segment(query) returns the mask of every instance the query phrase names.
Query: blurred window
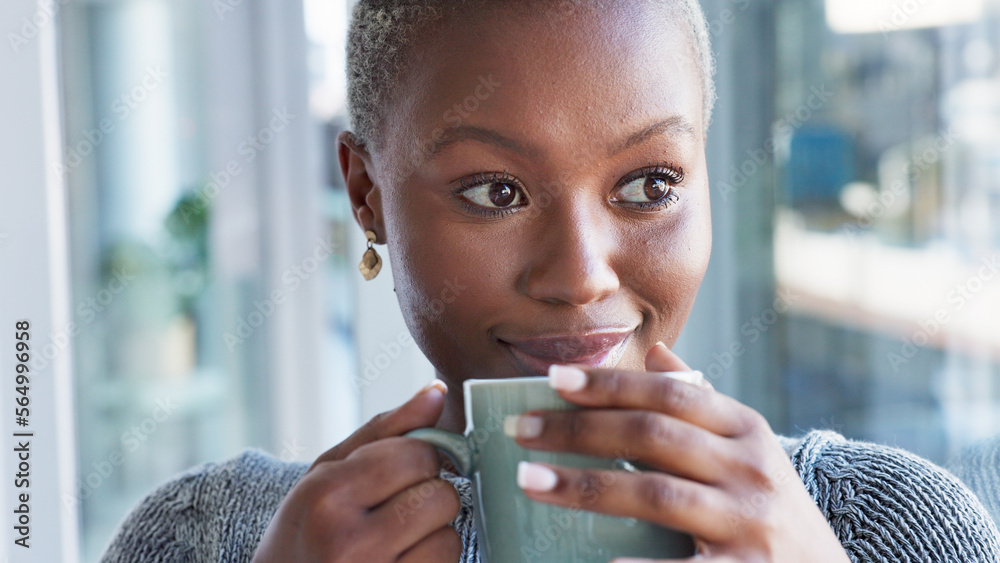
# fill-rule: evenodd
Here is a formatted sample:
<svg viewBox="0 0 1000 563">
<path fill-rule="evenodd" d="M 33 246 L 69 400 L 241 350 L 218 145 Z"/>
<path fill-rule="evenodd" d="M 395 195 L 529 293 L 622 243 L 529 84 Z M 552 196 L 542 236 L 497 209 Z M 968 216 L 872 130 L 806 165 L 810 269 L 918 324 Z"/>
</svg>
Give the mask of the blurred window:
<svg viewBox="0 0 1000 563">
<path fill-rule="evenodd" d="M 286 2 L 204 2 L 200 0 L 75 1 L 62 7 L 60 32 L 65 114 L 65 150 L 60 165 L 69 189 L 73 319 L 81 328 L 74 347 L 78 426 L 76 496 L 66 502 L 80 511 L 83 561 L 95 561 L 128 510 L 159 484 L 196 464 L 228 458 L 246 447 L 261 447 L 286 460 L 305 460 L 320 453 L 308 441 L 330 445 L 355 425 L 354 396 L 345 392 L 354 369 L 352 266 L 344 226 L 354 222 L 334 167 L 312 185 L 299 181 L 311 162 L 305 151 L 288 151 L 280 144 L 307 131 L 317 133 L 305 141 L 318 153 L 322 134 L 343 129 L 343 100 L 336 97 L 336 60 L 327 68 L 301 17 L 286 30 L 264 15 L 268 9 L 288 9 Z M 297 82 L 268 76 L 269 69 L 295 65 L 265 65 L 266 45 L 280 44 L 282 53 L 295 53 L 296 44 L 312 45 L 310 73 Z M 315 310 L 316 325 L 324 327 L 314 349 L 327 363 L 321 369 L 308 358 L 313 348 L 292 329 L 318 332 L 295 316 L 291 328 L 276 318 Z M 325 20 L 327 37 L 346 26 L 347 8 L 343 2 L 328 2 L 312 22 Z M 284 375 L 283 357 L 301 360 L 305 368 Z M 294 109 L 290 100 L 310 97 L 311 116 Z M 317 409 L 301 408 L 300 395 L 316 396 Z M 296 416 L 309 418 L 304 425 L 275 428 Z M 316 292 L 305 289 L 312 281 L 310 267 L 320 269 Z M 314 189 L 319 207 L 297 200 Z M 263 39 L 259 29 L 288 35 Z M 286 401 L 274 389 L 293 389 Z M 284 84 L 284 91 L 267 90 L 270 84 Z M 282 229 L 291 215 L 295 229 Z M 288 133 L 306 119 L 310 125 Z M 310 258 L 322 246 L 321 260 Z"/>
<path fill-rule="evenodd" d="M 77 508 L 81 511 L 84 561 L 94 561 L 129 508 L 156 485 L 199 462 L 232 456 L 246 446 L 260 446 L 286 459 L 308 460 L 376 412 L 392 407 L 429 378 L 432 369 L 414 346 L 389 357 L 385 351 L 406 328 L 391 293 L 391 264 L 378 279 L 359 288 L 356 265 L 364 246 L 342 186 L 334 136 L 347 127 L 343 46 L 350 1 L 304 0 L 305 18 L 290 29 L 266 27 L 290 3 L 183 0 L 87 0 L 64 5 L 60 25 L 66 148 L 61 165 L 69 193 L 73 319 L 81 328 L 74 347 L 78 427 Z M 942 464 L 957 450 L 1000 430 L 1000 314 L 1000 67 L 1000 0 L 775 0 L 704 0 L 721 61 L 720 106 L 709 142 L 716 243 L 711 267 L 678 350 L 724 389 L 765 413 L 778 433 L 794 435 L 814 426 L 906 448 Z M 309 147 L 323 154 L 314 212 L 332 252 L 322 265 L 319 291 L 298 293 L 301 308 L 316 311 L 323 365 L 279 374 L 284 359 L 307 356 L 313 349 L 293 331 L 314 328 L 299 318 L 271 327 L 268 298 L 313 242 L 308 216 L 274 208 L 296 185 L 305 164 L 287 159 L 264 164 L 279 148 L 269 124 L 292 118 L 281 112 L 285 91 L 301 85 L 259 71 L 301 42 L 308 66 L 300 81 L 308 99 Z M 274 380 L 283 376 L 294 392 L 278 398 Z M 304 449 L 290 435 L 313 440 Z"/>
<path fill-rule="evenodd" d="M 785 349 L 788 428 L 833 427 L 851 436 L 898 445 L 943 464 L 958 449 L 1000 429 L 997 365 L 1000 354 L 1000 152 L 1000 4 L 994 0 L 934 2 L 865 0 L 785 0 L 776 3 L 776 83 L 774 137 L 778 197 L 774 241 L 777 286 L 799 297 L 787 327 Z"/>
</svg>

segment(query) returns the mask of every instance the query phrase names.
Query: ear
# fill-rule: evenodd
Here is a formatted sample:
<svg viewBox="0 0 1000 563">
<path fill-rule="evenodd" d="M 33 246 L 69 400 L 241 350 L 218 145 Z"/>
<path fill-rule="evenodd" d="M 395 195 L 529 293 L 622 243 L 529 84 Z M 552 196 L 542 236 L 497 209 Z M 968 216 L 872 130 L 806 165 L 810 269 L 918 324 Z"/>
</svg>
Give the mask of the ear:
<svg viewBox="0 0 1000 563">
<path fill-rule="evenodd" d="M 351 131 L 341 131 L 337 137 L 337 147 L 338 157 L 352 209 L 356 222 L 365 230 L 373 230 L 376 234 L 379 243 L 384 243 L 386 236 L 381 206 L 381 196 L 379 188 L 372 178 L 372 159 L 366 148 L 357 141 Z"/>
</svg>

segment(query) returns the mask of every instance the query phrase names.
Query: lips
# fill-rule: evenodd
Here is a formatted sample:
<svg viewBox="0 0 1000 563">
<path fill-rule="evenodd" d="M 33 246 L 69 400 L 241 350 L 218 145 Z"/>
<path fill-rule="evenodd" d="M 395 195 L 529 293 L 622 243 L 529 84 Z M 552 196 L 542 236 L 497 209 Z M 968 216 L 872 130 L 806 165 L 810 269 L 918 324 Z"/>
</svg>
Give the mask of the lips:
<svg viewBox="0 0 1000 563">
<path fill-rule="evenodd" d="M 512 354 L 515 360 L 526 369 L 539 375 L 545 375 L 550 364 L 581 364 L 596 367 L 613 367 L 620 359 L 633 330 L 612 329 L 586 333 L 504 340 L 499 340 Z"/>
</svg>

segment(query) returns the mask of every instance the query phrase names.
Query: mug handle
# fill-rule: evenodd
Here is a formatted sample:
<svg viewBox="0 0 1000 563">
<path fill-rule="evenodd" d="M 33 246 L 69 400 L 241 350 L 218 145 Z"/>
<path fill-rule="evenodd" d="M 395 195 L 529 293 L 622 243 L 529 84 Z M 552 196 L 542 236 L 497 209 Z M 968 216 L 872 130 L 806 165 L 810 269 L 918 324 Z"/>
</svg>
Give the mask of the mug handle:
<svg viewBox="0 0 1000 563">
<path fill-rule="evenodd" d="M 474 469 L 474 458 L 465 437 L 456 433 L 434 428 L 420 428 L 406 433 L 404 436 L 419 439 L 432 445 L 447 455 L 455 464 L 461 475 L 468 478 Z"/>
</svg>

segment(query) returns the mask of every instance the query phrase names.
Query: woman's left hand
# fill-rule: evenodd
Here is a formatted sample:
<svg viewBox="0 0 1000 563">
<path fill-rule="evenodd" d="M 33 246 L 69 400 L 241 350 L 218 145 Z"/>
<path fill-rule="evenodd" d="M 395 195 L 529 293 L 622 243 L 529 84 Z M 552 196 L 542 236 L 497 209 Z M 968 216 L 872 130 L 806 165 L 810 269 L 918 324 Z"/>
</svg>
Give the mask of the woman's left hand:
<svg viewBox="0 0 1000 563">
<path fill-rule="evenodd" d="M 705 386 L 651 373 L 559 366 L 550 373 L 550 379 L 565 400 L 589 408 L 571 411 L 529 411 L 512 422 L 520 446 L 533 449 L 564 451 L 609 458 L 624 458 L 654 469 L 636 472 L 578 469 L 542 464 L 527 464 L 519 468 L 518 480 L 526 494 L 534 500 L 607 514 L 640 519 L 691 534 L 698 548 L 697 562 L 845 562 L 849 560 L 829 524 L 813 502 L 769 425 L 758 412 Z M 647 353 L 646 369 L 651 372 L 691 370 L 661 343 Z M 639 560 L 616 559 L 616 563 Z"/>
</svg>

